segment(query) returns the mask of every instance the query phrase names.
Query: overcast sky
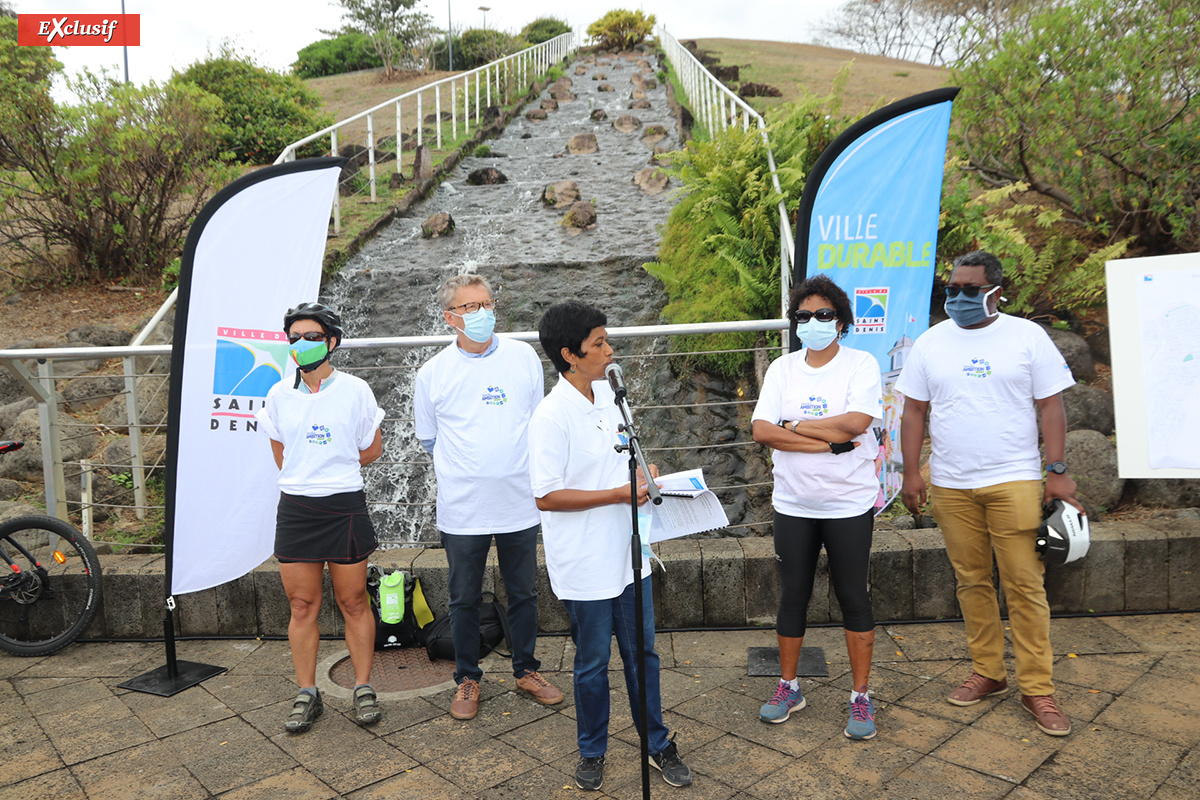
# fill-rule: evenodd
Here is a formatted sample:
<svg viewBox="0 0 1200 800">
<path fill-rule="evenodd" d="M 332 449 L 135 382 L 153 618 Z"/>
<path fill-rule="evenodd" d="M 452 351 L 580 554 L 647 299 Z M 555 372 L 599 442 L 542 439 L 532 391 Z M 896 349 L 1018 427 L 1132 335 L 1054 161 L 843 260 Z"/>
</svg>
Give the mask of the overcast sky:
<svg viewBox="0 0 1200 800">
<path fill-rule="evenodd" d="M 340 27 L 341 7 L 329 0 L 202 0 L 193 3 L 179 0 L 125 0 L 125 12 L 141 14 L 141 46 L 129 48 L 129 76 L 134 83 L 169 79 L 172 69 L 184 69 L 227 39 L 268 67 L 286 71 L 300 48 L 323 37 L 320 31 Z M 640 9 L 655 16 L 677 38 L 721 37 L 809 43 L 813 25 L 845 0 L 618 0 L 582 3 L 557 0 L 420 0 L 419 6 L 432 15 L 437 26 L 445 29 L 449 10 L 455 30 L 486 25 L 514 32 L 539 16 L 555 16 L 566 21 L 580 34 L 606 11 L 615 8 Z M 121 0 L 9 0 L 18 13 L 121 13 Z M 123 76 L 122 48 L 114 47 L 54 48 L 69 74 L 85 66 L 94 71 L 106 66 Z"/>
</svg>

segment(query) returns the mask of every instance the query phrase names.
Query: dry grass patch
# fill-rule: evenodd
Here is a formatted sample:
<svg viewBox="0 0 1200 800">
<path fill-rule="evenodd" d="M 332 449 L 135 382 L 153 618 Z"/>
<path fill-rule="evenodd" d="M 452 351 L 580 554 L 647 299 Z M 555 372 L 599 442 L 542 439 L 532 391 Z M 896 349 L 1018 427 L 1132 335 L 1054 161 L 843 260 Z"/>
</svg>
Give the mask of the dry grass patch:
<svg viewBox="0 0 1200 800">
<path fill-rule="evenodd" d="M 785 103 L 798 100 L 804 92 L 820 95 L 830 93 L 837 72 L 848 62 L 854 62 L 845 94 L 845 112 L 855 115 L 902 98 L 945 86 L 949 70 L 938 67 L 814 45 L 764 41 L 728 39 L 697 39 L 698 48 L 709 53 L 723 65 L 740 67 L 740 81 L 764 83 L 778 88 L 784 96 L 777 98 L 759 97 L 749 98 L 747 102 L 761 113 Z"/>
</svg>

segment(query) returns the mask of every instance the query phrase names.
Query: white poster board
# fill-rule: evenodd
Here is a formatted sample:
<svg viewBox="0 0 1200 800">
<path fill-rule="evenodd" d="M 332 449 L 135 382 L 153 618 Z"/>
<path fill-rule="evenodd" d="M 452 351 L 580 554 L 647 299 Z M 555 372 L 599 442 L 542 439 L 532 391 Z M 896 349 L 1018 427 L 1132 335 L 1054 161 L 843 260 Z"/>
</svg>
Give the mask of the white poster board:
<svg viewBox="0 0 1200 800">
<path fill-rule="evenodd" d="M 1119 475 L 1123 478 L 1200 478 L 1200 253 L 1109 261 L 1106 266 L 1109 331 L 1111 345 Z"/>
</svg>

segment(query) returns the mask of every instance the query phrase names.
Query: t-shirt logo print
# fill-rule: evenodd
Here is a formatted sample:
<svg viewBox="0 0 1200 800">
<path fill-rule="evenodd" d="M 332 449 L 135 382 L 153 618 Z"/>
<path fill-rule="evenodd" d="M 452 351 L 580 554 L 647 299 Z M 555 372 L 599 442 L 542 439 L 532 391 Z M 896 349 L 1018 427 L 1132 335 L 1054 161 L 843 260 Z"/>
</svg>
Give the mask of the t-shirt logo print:
<svg viewBox="0 0 1200 800">
<path fill-rule="evenodd" d="M 489 386 L 481 398 L 484 403 L 488 405 L 498 406 L 503 405 L 507 402 L 506 394 L 502 388 L 498 386 Z"/>
<path fill-rule="evenodd" d="M 825 416 L 828 412 L 828 402 L 826 398 L 819 396 L 809 396 L 807 400 L 801 403 L 801 414 L 811 418 L 817 418 Z"/>
<path fill-rule="evenodd" d="M 992 372 L 990 362 L 982 358 L 972 358 L 970 364 L 963 366 L 963 372 L 966 378 L 986 378 L 990 376 Z"/>
<path fill-rule="evenodd" d="M 311 425 L 311 431 L 306 433 L 305 438 L 308 443 L 322 446 L 332 443 L 332 434 L 326 426 L 322 425 Z"/>
</svg>

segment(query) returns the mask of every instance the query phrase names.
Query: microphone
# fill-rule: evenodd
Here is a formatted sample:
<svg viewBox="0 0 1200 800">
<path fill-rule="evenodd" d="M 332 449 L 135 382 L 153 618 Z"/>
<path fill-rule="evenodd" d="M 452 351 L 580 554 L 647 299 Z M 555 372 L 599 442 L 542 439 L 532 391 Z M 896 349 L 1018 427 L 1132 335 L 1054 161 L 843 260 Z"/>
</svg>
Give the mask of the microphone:
<svg viewBox="0 0 1200 800">
<path fill-rule="evenodd" d="M 621 368 L 615 361 L 606 366 L 605 373 L 607 380 L 615 395 L 615 402 L 619 403 L 627 396 L 627 390 L 623 378 L 623 373 Z"/>
</svg>

